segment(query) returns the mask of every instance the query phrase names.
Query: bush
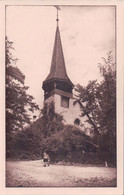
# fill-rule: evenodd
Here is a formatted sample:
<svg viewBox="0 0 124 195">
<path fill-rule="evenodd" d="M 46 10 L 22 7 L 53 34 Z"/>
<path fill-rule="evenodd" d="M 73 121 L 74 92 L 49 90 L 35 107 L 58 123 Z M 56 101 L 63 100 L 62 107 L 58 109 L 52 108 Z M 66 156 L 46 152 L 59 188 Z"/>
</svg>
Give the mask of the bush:
<svg viewBox="0 0 124 195">
<path fill-rule="evenodd" d="M 57 162 L 62 161 L 69 162 L 82 163 L 83 161 L 83 151 L 87 152 L 87 141 L 91 141 L 89 136 L 87 136 L 79 129 L 77 127 L 68 125 L 63 130 L 52 135 L 48 137 L 42 141 L 42 153 L 45 149 L 49 154 L 51 159 L 51 162 Z M 94 146 L 90 145 L 91 148 Z"/>
</svg>

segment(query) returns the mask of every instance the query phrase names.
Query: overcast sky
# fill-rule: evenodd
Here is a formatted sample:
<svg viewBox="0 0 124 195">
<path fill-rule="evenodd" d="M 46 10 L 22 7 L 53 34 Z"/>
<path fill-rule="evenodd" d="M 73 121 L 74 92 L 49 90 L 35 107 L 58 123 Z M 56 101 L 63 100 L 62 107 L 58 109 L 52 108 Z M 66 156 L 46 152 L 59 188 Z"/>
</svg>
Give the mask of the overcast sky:
<svg viewBox="0 0 124 195">
<path fill-rule="evenodd" d="M 66 67 L 68 75 L 71 80 L 74 84 L 80 83 L 82 85 L 86 85 L 90 79 L 91 80 L 97 79 L 99 81 L 102 79 L 99 72 L 98 67 L 98 63 L 102 61 L 101 57 L 106 57 L 107 52 L 112 50 L 115 55 L 115 8 L 111 6 L 107 7 L 91 6 L 60 6 L 61 10 L 59 13 L 59 25 L 63 49 Z M 25 84 L 30 87 L 29 92 L 34 98 L 37 103 L 41 108 L 43 101 L 43 96 L 42 83 L 47 76 L 50 70 L 51 61 L 53 49 L 56 27 L 56 11 L 55 7 L 51 6 L 7 6 L 6 13 L 6 35 L 8 36 L 9 40 L 14 42 L 14 56 L 19 59 L 17 65 L 26 77 Z"/>
</svg>

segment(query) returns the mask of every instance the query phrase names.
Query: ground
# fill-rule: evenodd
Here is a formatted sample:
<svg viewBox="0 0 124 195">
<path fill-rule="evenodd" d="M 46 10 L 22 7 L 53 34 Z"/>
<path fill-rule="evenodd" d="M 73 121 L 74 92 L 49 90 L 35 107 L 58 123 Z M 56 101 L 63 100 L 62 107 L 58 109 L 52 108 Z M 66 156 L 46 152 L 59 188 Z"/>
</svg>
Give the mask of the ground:
<svg viewBox="0 0 124 195">
<path fill-rule="evenodd" d="M 105 167 L 85 166 L 84 165 L 78 166 L 72 166 L 56 165 L 52 165 L 45 167 L 44 168 L 43 164 L 41 160 L 33 161 L 7 161 L 6 166 L 6 186 L 9 187 L 73 187 L 104 187 L 116 187 L 116 168 Z"/>
</svg>

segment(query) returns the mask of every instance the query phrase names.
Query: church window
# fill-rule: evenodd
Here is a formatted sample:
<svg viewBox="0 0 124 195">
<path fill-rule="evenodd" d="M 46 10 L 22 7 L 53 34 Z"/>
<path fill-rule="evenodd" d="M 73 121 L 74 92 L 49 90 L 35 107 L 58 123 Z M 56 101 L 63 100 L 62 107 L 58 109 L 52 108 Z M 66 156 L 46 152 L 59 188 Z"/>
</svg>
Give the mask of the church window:
<svg viewBox="0 0 124 195">
<path fill-rule="evenodd" d="M 77 117 L 74 122 L 74 124 L 79 125 L 80 125 L 80 121 Z"/>
<path fill-rule="evenodd" d="M 68 108 L 69 108 L 69 98 L 64 96 L 61 96 L 61 107 Z"/>
</svg>

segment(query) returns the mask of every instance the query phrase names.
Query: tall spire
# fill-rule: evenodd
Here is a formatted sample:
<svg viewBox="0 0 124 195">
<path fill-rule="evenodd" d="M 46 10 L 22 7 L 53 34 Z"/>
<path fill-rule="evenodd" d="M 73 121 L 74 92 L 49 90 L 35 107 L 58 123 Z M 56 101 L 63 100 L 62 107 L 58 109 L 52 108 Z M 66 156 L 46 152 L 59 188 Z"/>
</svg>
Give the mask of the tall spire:
<svg viewBox="0 0 124 195">
<path fill-rule="evenodd" d="M 46 79 L 45 78 L 44 84 L 52 80 L 64 81 L 69 83 L 72 87 L 73 86 L 72 82 L 70 80 L 67 75 L 65 64 L 63 52 L 62 47 L 60 33 L 58 23 L 59 19 L 58 18 L 58 10 L 59 10 L 61 9 L 57 6 L 55 6 L 57 9 L 57 17 L 56 22 L 57 20 L 57 25 L 55 39 L 53 52 L 51 64 L 50 72 Z"/>
</svg>

